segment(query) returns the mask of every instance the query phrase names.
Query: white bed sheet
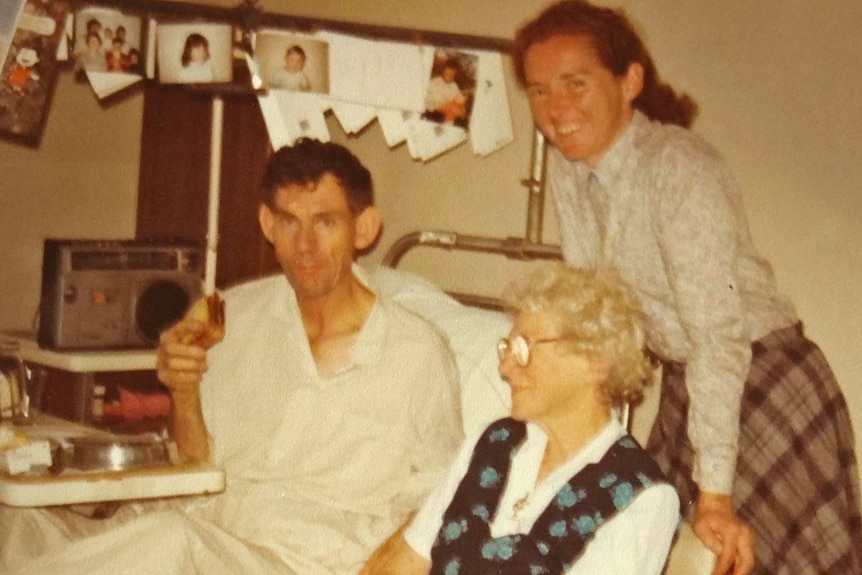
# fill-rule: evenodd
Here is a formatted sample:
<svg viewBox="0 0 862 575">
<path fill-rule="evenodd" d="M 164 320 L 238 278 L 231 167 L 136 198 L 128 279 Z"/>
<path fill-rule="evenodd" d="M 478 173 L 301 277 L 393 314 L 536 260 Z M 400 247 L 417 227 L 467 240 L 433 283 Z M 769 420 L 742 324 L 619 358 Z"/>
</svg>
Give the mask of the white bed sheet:
<svg viewBox="0 0 862 575">
<path fill-rule="evenodd" d="M 490 423 L 509 414 L 511 403 L 509 386 L 499 377 L 496 346 L 499 339 L 507 335 L 511 327 L 511 318 L 505 313 L 468 306 L 460 303 L 432 282 L 408 272 L 381 266 L 373 272 L 373 282 L 381 293 L 436 325 L 447 338 L 455 355 L 461 379 L 461 400 L 464 431 L 467 436 L 483 430 Z"/>
</svg>

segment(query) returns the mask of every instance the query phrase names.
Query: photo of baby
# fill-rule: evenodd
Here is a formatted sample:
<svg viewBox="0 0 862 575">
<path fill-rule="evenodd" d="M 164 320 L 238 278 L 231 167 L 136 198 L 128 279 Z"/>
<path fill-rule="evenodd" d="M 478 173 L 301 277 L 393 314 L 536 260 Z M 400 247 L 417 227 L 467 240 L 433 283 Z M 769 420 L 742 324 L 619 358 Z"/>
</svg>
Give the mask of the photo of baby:
<svg viewBox="0 0 862 575">
<path fill-rule="evenodd" d="M 157 60 L 159 81 L 163 83 L 199 83 L 230 82 L 232 78 L 232 29 L 230 25 L 197 23 L 191 24 L 160 24 L 157 29 Z"/>
<path fill-rule="evenodd" d="M 327 42 L 304 36 L 275 31 L 265 31 L 257 34 L 255 40 L 255 57 L 265 84 L 272 89 L 328 94 L 329 90 L 329 46 Z"/>
<path fill-rule="evenodd" d="M 308 77 L 303 70 L 306 62 L 306 55 L 304 50 L 300 46 L 293 44 L 286 50 L 284 67 L 276 70 L 273 75 L 270 83 L 273 88 L 279 88 L 296 91 L 311 91 L 311 83 Z"/>
</svg>

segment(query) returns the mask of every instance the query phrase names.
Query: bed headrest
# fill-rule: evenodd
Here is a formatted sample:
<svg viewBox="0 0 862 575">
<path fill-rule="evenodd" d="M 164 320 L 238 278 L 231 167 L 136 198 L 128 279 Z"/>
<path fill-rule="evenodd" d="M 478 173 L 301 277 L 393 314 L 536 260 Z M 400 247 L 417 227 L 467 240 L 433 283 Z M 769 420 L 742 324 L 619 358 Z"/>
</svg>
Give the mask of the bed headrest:
<svg viewBox="0 0 862 575">
<path fill-rule="evenodd" d="M 504 313 L 466 306 L 454 299 L 428 280 L 408 272 L 381 266 L 372 273 L 373 282 L 382 295 L 386 296 L 429 321 L 440 329 L 447 338 L 455 356 L 461 378 L 462 412 L 465 434 L 478 433 L 493 421 L 508 414 L 511 404 L 509 387 L 499 377 L 496 347 L 498 340 L 508 334 L 512 320 Z"/>
</svg>

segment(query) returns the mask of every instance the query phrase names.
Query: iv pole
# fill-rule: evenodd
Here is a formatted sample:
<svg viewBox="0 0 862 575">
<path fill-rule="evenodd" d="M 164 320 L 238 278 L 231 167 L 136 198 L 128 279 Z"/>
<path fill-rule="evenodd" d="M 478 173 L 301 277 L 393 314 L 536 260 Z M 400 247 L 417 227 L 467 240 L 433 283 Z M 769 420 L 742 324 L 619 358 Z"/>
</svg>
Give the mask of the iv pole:
<svg viewBox="0 0 862 575">
<path fill-rule="evenodd" d="M 222 142 L 224 111 L 224 102 L 222 96 L 215 94 L 212 102 L 209 191 L 208 196 L 208 214 L 206 244 L 206 253 L 204 283 L 204 293 L 208 295 L 215 292 L 215 284 L 217 257 L 219 220 L 220 177 L 222 153 Z"/>
</svg>

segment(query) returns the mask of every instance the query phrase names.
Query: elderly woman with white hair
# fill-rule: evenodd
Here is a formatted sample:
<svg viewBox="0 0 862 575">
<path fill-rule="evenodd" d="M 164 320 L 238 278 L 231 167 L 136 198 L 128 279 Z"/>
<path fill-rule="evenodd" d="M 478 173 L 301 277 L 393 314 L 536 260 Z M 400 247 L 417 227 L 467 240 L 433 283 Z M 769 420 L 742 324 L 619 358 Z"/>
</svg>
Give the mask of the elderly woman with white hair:
<svg viewBox="0 0 862 575">
<path fill-rule="evenodd" d="M 499 342 L 500 373 L 512 390 L 511 416 L 493 423 L 478 437 L 469 438 L 445 478 L 406 529 L 393 535 L 370 559 L 362 574 L 414 574 L 477 575 L 486 573 L 519 575 L 562 574 L 658 575 L 663 569 L 679 518 L 679 498 L 648 454 L 632 438 L 616 416 L 624 403 L 638 400 L 651 377 L 651 366 L 644 352 L 644 336 L 636 301 L 615 273 L 608 270 L 575 269 L 561 264 L 544 264 L 505 290 L 504 303 L 515 319 L 510 334 Z"/>
</svg>

